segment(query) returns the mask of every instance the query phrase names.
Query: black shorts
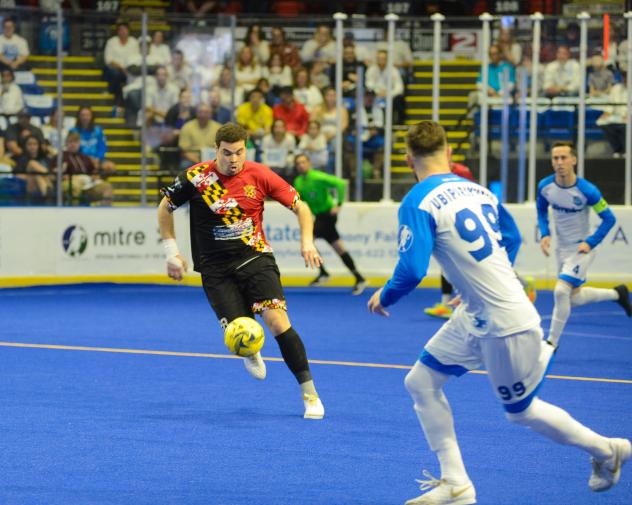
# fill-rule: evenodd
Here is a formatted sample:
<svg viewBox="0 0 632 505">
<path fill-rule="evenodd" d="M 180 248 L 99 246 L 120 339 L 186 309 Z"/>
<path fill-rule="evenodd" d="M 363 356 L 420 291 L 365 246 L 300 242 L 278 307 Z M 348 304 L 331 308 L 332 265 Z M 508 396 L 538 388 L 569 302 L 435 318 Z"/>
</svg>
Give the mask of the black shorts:
<svg viewBox="0 0 632 505">
<path fill-rule="evenodd" d="M 273 254 L 263 254 L 254 258 L 240 268 L 228 270 L 202 269 L 202 284 L 207 297 L 222 327 L 224 327 L 235 318 L 245 316 L 250 317 L 267 309 L 281 309 L 286 310 L 286 302 L 280 279 L 280 273 Z"/>
<path fill-rule="evenodd" d="M 323 238 L 330 244 L 341 238 L 336 228 L 337 216 L 327 212 L 327 213 L 316 214 L 314 225 L 314 238 Z"/>
</svg>

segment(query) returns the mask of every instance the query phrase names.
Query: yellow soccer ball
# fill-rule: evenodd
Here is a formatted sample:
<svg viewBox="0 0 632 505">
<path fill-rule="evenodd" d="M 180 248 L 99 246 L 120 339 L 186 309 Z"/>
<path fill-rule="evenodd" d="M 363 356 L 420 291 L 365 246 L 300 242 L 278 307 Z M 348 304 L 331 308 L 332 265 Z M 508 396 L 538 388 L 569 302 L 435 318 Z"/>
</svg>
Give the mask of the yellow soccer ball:
<svg viewBox="0 0 632 505">
<path fill-rule="evenodd" d="M 224 333 L 224 343 L 231 353 L 244 357 L 256 354 L 262 347 L 264 343 L 264 329 L 255 319 L 248 317 L 239 317 L 230 322 L 227 326 Z"/>
</svg>

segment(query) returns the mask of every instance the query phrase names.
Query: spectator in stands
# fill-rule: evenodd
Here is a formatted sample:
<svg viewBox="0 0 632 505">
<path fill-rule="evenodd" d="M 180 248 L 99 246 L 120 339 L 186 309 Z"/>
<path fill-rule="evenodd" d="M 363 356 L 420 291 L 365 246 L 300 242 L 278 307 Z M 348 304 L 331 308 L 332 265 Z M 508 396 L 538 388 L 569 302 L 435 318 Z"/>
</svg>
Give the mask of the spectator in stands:
<svg viewBox="0 0 632 505">
<path fill-rule="evenodd" d="M 298 68 L 301 64 L 301 60 L 298 48 L 286 40 L 284 30 L 280 27 L 273 27 L 271 31 L 271 41 L 269 45 L 270 55 L 278 54 L 282 57 L 283 64 L 288 66 L 292 69 Z"/>
<path fill-rule="evenodd" d="M 7 127 L 5 138 L 6 149 L 11 156 L 16 159 L 24 153 L 25 143 L 26 137 L 35 136 L 39 140 L 40 144 L 44 143 L 42 131 L 37 127 L 30 123 L 31 116 L 27 109 L 24 109 L 17 114 L 17 121 Z"/>
<path fill-rule="evenodd" d="M 264 77 L 258 80 L 257 83 L 256 88 L 260 89 L 263 93 L 265 102 L 268 106 L 272 107 L 278 103 L 278 94 L 275 93 L 269 83 L 268 79 Z M 277 92 L 278 90 L 281 88 L 277 88 Z"/>
<path fill-rule="evenodd" d="M 237 86 L 240 86 L 247 92 L 254 88 L 255 84 L 263 75 L 262 68 L 256 60 L 251 48 L 249 46 L 245 46 L 239 51 L 235 69 L 235 78 Z"/>
<path fill-rule="evenodd" d="M 96 169 L 103 174 L 110 174 L 114 172 L 115 166 L 111 160 L 106 159 L 107 147 L 107 140 L 102 128 L 95 124 L 94 116 L 92 110 L 89 106 L 81 106 L 78 112 L 75 126 L 70 132 L 79 132 L 81 140 L 81 152 L 87 155 L 91 158 Z"/>
<path fill-rule="evenodd" d="M 222 71 L 216 88 L 220 96 L 220 104 L 230 110 L 233 110 L 243 103 L 245 93 L 243 87 L 236 85 L 233 88 L 232 79 L 232 70 L 228 67 L 224 67 Z"/>
<path fill-rule="evenodd" d="M 263 69 L 263 75 L 267 78 L 270 85 L 277 93 L 280 88 L 284 86 L 291 86 L 293 82 L 292 72 L 289 66 L 283 63 L 281 54 L 277 52 L 272 54 L 269 60 L 268 66 Z"/>
<path fill-rule="evenodd" d="M 408 42 L 397 36 L 396 36 L 394 41 L 393 50 L 393 63 L 395 67 L 399 69 L 402 75 L 406 75 L 407 71 L 412 68 L 413 60 L 411 48 Z M 388 32 L 385 28 L 383 31 L 383 40 L 376 43 L 373 54 L 376 54 L 376 51 L 388 51 L 388 40 L 387 42 Z"/>
<path fill-rule="evenodd" d="M 580 84 L 580 70 L 578 61 L 570 58 L 570 52 L 568 46 L 562 45 L 557 48 L 556 56 L 556 60 L 550 63 L 546 66 L 544 78 L 544 90 L 546 95 L 550 98 L 561 96 L 578 96 Z"/>
<path fill-rule="evenodd" d="M 104 52 L 104 59 L 105 63 L 104 76 L 109 85 L 109 91 L 114 95 L 117 106 L 123 106 L 123 98 L 122 89 L 127 80 L 127 68 L 131 62 L 140 60 L 140 48 L 137 39 L 129 35 L 129 25 L 125 22 L 119 22 L 117 25 L 117 35 L 112 37 L 107 41 Z"/>
<path fill-rule="evenodd" d="M 0 177 L 6 177 L 11 176 L 7 174 L 12 174 L 15 166 L 15 160 L 8 155 L 5 150 L 5 132 L 0 129 Z"/>
<path fill-rule="evenodd" d="M 628 72 L 628 42 L 625 38 L 620 41 L 618 45 L 617 55 L 616 59 L 618 67 L 622 72 Z"/>
<path fill-rule="evenodd" d="M 622 82 L 614 84 L 611 88 L 608 97 L 609 105 L 601 106 L 604 112 L 597 121 L 597 125 L 601 127 L 612 149 L 614 158 L 619 158 L 625 155 L 626 142 L 625 140 L 627 117 L 630 112 L 627 108 L 627 101 L 626 72 L 621 72 Z"/>
<path fill-rule="evenodd" d="M 297 149 L 298 152 L 306 155 L 310 160 L 313 167 L 322 170 L 326 169 L 328 164 L 328 157 L 327 142 L 325 137 L 321 130 L 321 126 L 319 122 L 315 120 L 310 120 L 308 124 L 308 129 L 306 133 L 301 136 Z"/>
<path fill-rule="evenodd" d="M 301 68 L 295 72 L 294 87 L 294 96 L 296 100 L 304 105 L 309 114 L 324 101 L 320 89 L 311 83 L 308 71 L 306 68 Z"/>
<path fill-rule="evenodd" d="M 15 80 L 13 71 L 9 68 L 4 68 L 1 72 L 0 97 L 0 114 L 7 116 L 15 116 L 18 112 L 24 108 L 24 101 L 22 92 L 19 86 L 13 81 Z"/>
<path fill-rule="evenodd" d="M 492 44 L 489 49 L 488 79 L 487 86 L 487 96 L 494 98 L 502 97 L 503 91 L 503 84 L 505 77 L 505 72 L 507 72 L 509 77 L 509 81 L 508 85 L 511 91 L 515 84 L 515 69 L 511 64 L 503 60 L 503 55 L 498 45 Z M 477 80 L 477 84 L 480 92 L 484 92 L 484 87 L 482 83 L 482 69 Z"/>
<path fill-rule="evenodd" d="M 322 90 L 327 87 L 331 85 L 331 81 L 328 70 L 329 66 L 321 61 L 315 61 L 311 66 L 309 70 L 309 81 L 320 90 Z"/>
<path fill-rule="evenodd" d="M 568 48 L 569 52 L 569 56 L 576 60 L 579 58 L 579 53 L 580 37 L 581 33 L 579 24 L 573 22 L 569 23 L 563 33 L 563 36 L 560 44 Z M 589 48 L 589 55 L 591 51 Z M 590 40 L 587 41 L 590 43 Z"/>
<path fill-rule="evenodd" d="M 15 22 L 10 17 L 5 17 L 3 21 L 3 32 L 0 36 L 0 70 L 9 69 L 14 71 L 23 69 L 30 53 L 28 43 L 25 39 L 16 33 Z"/>
<path fill-rule="evenodd" d="M 601 55 L 593 55 L 591 62 L 591 69 L 588 80 L 590 97 L 595 98 L 604 97 L 608 95 L 615 81 L 613 72 L 605 66 L 605 63 Z"/>
<path fill-rule="evenodd" d="M 378 51 L 375 65 L 371 65 L 367 70 L 365 80 L 365 88 L 374 92 L 376 97 L 383 100 L 386 96 L 387 92 L 387 78 L 389 71 L 391 75 L 391 80 L 393 103 L 393 122 L 398 123 L 403 122 L 404 114 L 404 85 L 399 71 L 394 66 L 387 70 L 387 53 L 384 51 Z"/>
<path fill-rule="evenodd" d="M 15 172 L 18 176 L 26 181 L 27 194 L 30 196 L 44 199 L 51 194 L 53 185 L 50 176 L 50 161 L 47 156 L 40 138 L 34 135 L 24 138 L 24 152 L 17 158 Z"/>
<path fill-rule="evenodd" d="M 77 131 L 68 134 L 66 141 L 66 148 L 63 154 L 63 174 L 64 188 L 70 187 L 73 199 L 81 199 L 87 203 L 101 205 L 111 205 L 113 197 L 113 190 L 112 185 L 101 177 L 90 157 L 80 152 L 81 137 Z M 56 167 L 56 159 L 52 159 L 52 167 L 54 171 Z"/>
<path fill-rule="evenodd" d="M 366 62 L 372 62 L 375 52 L 375 47 L 370 47 L 364 43 L 356 43 L 354 32 L 346 32 L 343 39 L 343 57 L 344 55 L 344 48 L 350 47 L 353 51 L 356 59 L 362 62 L 366 65 Z M 334 69 L 329 69 L 335 71 L 335 67 Z"/>
<path fill-rule="evenodd" d="M 335 40 L 332 36 L 330 27 L 326 24 L 322 24 L 317 27 L 313 38 L 306 41 L 303 46 L 300 53 L 301 59 L 303 63 L 311 63 L 318 60 L 323 61 L 327 64 L 331 64 L 335 62 L 336 52 L 336 47 Z"/>
<path fill-rule="evenodd" d="M 260 90 L 255 88 L 249 92 L 248 101 L 238 107 L 236 113 L 236 121 L 247 130 L 250 137 L 255 143 L 261 140 L 263 136 L 269 133 L 271 129 L 273 120 L 273 110 L 264 102 L 264 93 Z"/>
<path fill-rule="evenodd" d="M 358 59 L 353 45 L 346 45 L 343 49 L 342 85 L 343 96 L 348 97 L 355 97 L 358 75 L 357 70 L 360 65 L 366 72 L 366 66 L 362 60 Z M 332 66 L 330 70 L 330 78 L 333 83 L 335 80 L 335 67 Z"/>
<path fill-rule="evenodd" d="M 281 87 L 280 94 L 280 102 L 273 107 L 273 111 L 274 119 L 283 119 L 287 127 L 288 132 L 298 137 L 304 134 L 307 130 L 309 115 L 307 111 L 303 105 L 295 100 L 292 87 Z"/>
<path fill-rule="evenodd" d="M 170 108 L 165 118 L 165 124 L 169 127 L 175 130 L 176 135 L 184 124 L 194 118 L 195 118 L 196 110 L 192 105 L 192 98 L 191 93 L 188 89 L 180 90 L 179 101 Z"/>
<path fill-rule="evenodd" d="M 171 62 L 167 68 L 170 80 L 181 90 L 189 87 L 189 83 L 191 80 L 193 72 L 190 66 L 185 60 L 183 52 L 177 49 L 172 52 Z"/>
<path fill-rule="evenodd" d="M 281 119 L 275 119 L 273 123 L 271 132 L 263 137 L 261 145 L 262 157 L 262 163 L 268 166 L 279 175 L 289 182 L 292 178 L 293 166 L 293 157 L 296 146 L 296 140 L 293 134 L 288 133 L 285 122 Z"/>
<path fill-rule="evenodd" d="M 164 33 L 160 30 L 158 30 L 153 33 L 149 47 L 147 59 L 147 65 L 150 67 L 156 68 L 160 66 L 167 67 L 171 61 L 171 52 L 169 46 L 164 43 Z"/>
<path fill-rule="evenodd" d="M 326 139 L 330 150 L 333 150 L 333 142 L 335 141 L 336 133 L 339 129 L 344 134 L 349 124 L 349 117 L 347 109 L 343 106 L 340 110 L 340 121 L 337 120 L 336 93 L 335 88 L 330 86 L 324 90 L 324 100 L 322 104 L 318 106 L 310 117 L 320 123 L 322 132 Z"/>
<path fill-rule="evenodd" d="M 211 119 L 223 125 L 224 124 L 231 121 L 231 112 L 228 108 L 224 107 L 221 103 L 221 99 L 220 94 L 217 88 L 209 90 L 208 97 L 208 103 L 211 109 Z"/>
<path fill-rule="evenodd" d="M 504 27 L 499 30 L 498 38 L 495 44 L 500 51 L 502 59 L 515 67 L 519 65 L 522 60 L 522 46 L 515 40 L 512 29 L 508 27 Z"/>
<path fill-rule="evenodd" d="M 51 157 L 56 156 L 59 149 L 63 147 L 62 139 L 67 138 L 68 132 L 68 128 L 64 125 L 62 125 L 61 140 L 58 134 L 58 129 L 59 113 L 56 107 L 51 113 L 48 119 L 48 122 L 43 125 L 41 129 L 44 139 L 44 143 L 48 156 Z"/>
<path fill-rule="evenodd" d="M 270 56 L 270 49 L 268 41 L 267 41 L 260 25 L 258 24 L 251 24 L 248 28 L 242 47 L 246 46 L 250 48 L 254 56 L 256 62 L 263 67 L 267 66 Z"/>
<path fill-rule="evenodd" d="M 202 103 L 197 106 L 196 117 L 183 125 L 180 131 L 179 140 L 179 146 L 182 152 L 181 168 L 186 168 L 200 161 L 208 156 L 207 152 L 215 147 L 215 136 L 221 125 L 210 118 L 211 110 L 207 104 Z"/>
<path fill-rule="evenodd" d="M 147 89 L 146 104 L 146 120 L 148 125 L 159 126 L 164 125 L 166 115 L 170 108 L 178 102 L 180 91 L 178 87 L 168 80 L 167 68 L 160 66 L 156 69 L 155 80 L 155 86 L 152 86 Z"/>
<path fill-rule="evenodd" d="M 355 114 L 360 114 L 360 124 L 362 128 L 360 138 L 363 148 L 363 155 L 368 170 L 374 178 L 379 178 L 383 164 L 384 154 L 384 127 L 385 123 L 384 114 L 384 109 L 377 105 L 374 91 L 367 90 L 364 97 L 364 106 L 356 108 L 351 115 L 350 121 L 351 129 L 351 135 L 347 136 L 345 147 L 347 153 L 353 156 L 356 132 L 353 126 L 356 122 Z"/>
</svg>

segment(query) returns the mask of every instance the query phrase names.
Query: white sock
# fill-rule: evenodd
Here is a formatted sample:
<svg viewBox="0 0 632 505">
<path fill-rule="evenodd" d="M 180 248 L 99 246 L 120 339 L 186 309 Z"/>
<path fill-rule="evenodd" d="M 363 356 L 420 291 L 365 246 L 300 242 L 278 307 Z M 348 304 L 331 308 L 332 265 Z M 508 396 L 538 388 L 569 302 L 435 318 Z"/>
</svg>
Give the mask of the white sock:
<svg viewBox="0 0 632 505">
<path fill-rule="evenodd" d="M 608 289 L 588 287 L 584 287 L 571 297 L 571 306 L 580 306 L 589 303 L 607 301 L 614 301 L 618 299 L 619 295 L 614 289 Z"/>
<path fill-rule="evenodd" d="M 300 384 L 300 387 L 303 394 L 317 395 L 317 394 L 313 380 L 308 381 Z"/>
<path fill-rule="evenodd" d="M 554 405 L 535 398 L 529 407 L 524 411 L 518 414 L 507 413 L 508 420 L 525 426 L 559 444 L 574 446 L 584 450 L 599 460 L 603 460 L 613 455 L 608 438 L 601 436 L 572 418 L 566 411 Z"/>
<path fill-rule="evenodd" d="M 555 287 L 554 292 L 554 296 L 555 304 L 552 316 L 551 323 L 547 340 L 553 345 L 557 347 L 562 332 L 570 315 L 571 310 L 571 294 L 572 290 L 571 286 L 564 282 L 558 282 Z"/>
<path fill-rule="evenodd" d="M 441 302 L 443 305 L 447 305 L 448 302 L 452 299 L 452 295 L 443 293 L 441 297 Z"/>
<path fill-rule="evenodd" d="M 406 377 L 405 384 L 414 401 L 414 408 L 421 425 L 430 448 L 437 454 L 441 469 L 441 478 L 456 484 L 464 483 L 470 481 L 466 471 L 456 437 L 451 409 L 442 389 L 443 385 L 449 377 L 429 368 L 418 361 Z"/>
</svg>

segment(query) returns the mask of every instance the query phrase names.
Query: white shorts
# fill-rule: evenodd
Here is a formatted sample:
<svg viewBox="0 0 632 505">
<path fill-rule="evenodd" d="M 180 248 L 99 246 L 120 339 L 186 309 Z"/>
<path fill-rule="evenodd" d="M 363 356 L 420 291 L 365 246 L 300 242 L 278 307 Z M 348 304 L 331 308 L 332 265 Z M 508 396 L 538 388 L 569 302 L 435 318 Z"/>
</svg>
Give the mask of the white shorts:
<svg viewBox="0 0 632 505">
<path fill-rule="evenodd" d="M 594 250 L 587 253 L 578 253 L 576 248 L 571 250 L 567 249 L 557 250 L 557 255 L 559 278 L 569 283 L 574 287 L 579 287 L 586 282 L 588 269 L 595 257 Z"/>
<path fill-rule="evenodd" d="M 423 364 L 442 373 L 459 376 L 467 372 L 484 366 L 496 395 L 508 412 L 517 413 L 526 409 L 535 397 L 545 375 L 554 349 L 544 341 L 541 326 L 536 326 L 526 331 L 503 337 L 477 337 L 468 332 L 468 319 L 455 313 L 449 321 L 445 323 L 426 345 L 419 359 Z"/>
</svg>

